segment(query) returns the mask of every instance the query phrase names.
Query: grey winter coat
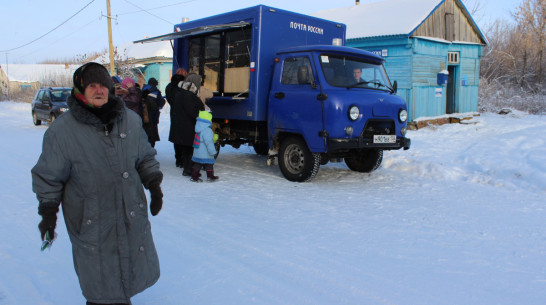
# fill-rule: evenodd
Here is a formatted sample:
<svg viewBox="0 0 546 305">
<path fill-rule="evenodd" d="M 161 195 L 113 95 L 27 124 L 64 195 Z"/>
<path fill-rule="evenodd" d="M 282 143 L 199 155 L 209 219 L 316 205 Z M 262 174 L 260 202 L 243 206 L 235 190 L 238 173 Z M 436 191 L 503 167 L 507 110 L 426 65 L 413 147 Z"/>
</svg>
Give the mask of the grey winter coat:
<svg viewBox="0 0 546 305">
<path fill-rule="evenodd" d="M 152 237 L 145 194 L 143 186 L 149 187 L 152 182 L 162 175 L 155 157 L 156 151 L 150 146 L 142 126 L 142 120 L 136 113 L 127 109 L 119 98 L 114 98 L 116 116 L 110 121 L 114 124 L 110 132 L 106 132 L 106 126 L 92 113 L 87 110 L 72 96 L 68 99 L 69 111 L 53 122 L 44 135 L 42 154 L 32 171 L 33 189 L 40 203 L 53 202 L 61 204 L 65 222 L 72 246 L 74 265 L 84 297 L 90 302 L 103 303 L 130 303 L 130 297 L 153 285 L 158 279 L 160 274 L 158 258 Z"/>
</svg>

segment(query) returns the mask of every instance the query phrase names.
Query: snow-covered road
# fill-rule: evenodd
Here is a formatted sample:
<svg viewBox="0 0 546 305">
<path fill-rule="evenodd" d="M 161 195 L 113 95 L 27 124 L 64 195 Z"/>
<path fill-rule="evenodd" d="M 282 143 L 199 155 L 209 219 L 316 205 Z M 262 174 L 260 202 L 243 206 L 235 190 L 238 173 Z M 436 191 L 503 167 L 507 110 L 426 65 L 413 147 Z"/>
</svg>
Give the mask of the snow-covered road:
<svg viewBox="0 0 546 305">
<path fill-rule="evenodd" d="M 221 179 L 216 183 L 191 183 L 174 165 L 174 152 L 168 140 L 169 118 L 166 107 L 161 118 L 160 133 L 162 140 L 156 146 L 164 175 L 164 208 L 151 222 L 162 269 L 161 278 L 156 285 L 133 298 L 133 305 L 221 304 L 226 305 L 262 304 L 267 305 L 395 304 L 399 305 L 504 304 L 540 305 L 546 303 L 546 142 L 543 133 L 546 128 L 546 118 L 515 113 L 506 116 L 483 114 L 468 125 L 453 124 L 410 131 L 411 150 L 386 152 L 382 166 L 371 174 L 352 173 L 342 162 L 322 166 L 316 178 L 311 183 L 293 183 L 284 179 L 278 167 L 266 167 L 264 157 L 256 155 L 251 147 L 223 148 L 214 169 Z M 40 154 L 42 136 L 48 125 L 33 127 L 28 104 L 1 102 L 0 107 L 1 201 L 0 226 L 4 241 L 0 245 L 0 305 L 37 304 L 65 305 L 84 304 L 72 263 L 71 247 L 61 218 L 58 225 L 58 238 L 50 251 L 39 252 L 37 203 L 31 188 L 30 170 Z"/>
</svg>

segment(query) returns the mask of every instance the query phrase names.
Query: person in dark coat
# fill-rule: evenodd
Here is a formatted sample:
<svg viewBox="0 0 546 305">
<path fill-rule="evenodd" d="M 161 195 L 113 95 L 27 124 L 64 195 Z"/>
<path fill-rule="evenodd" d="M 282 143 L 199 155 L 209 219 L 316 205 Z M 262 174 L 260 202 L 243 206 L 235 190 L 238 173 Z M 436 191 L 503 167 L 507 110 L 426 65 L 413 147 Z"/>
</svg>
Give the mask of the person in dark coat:
<svg viewBox="0 0 546 305">
<path fill-rule="evenodd" d="M 186 77 L 185 81 L 179 82 L 178 86 L 179 90 L 176 91 L 173 103 L 171 105 L 171 127 L 169 137 L 169 141 L 181 146 L 181 159 L 184 176 L 191 176 L 192 161 L 191 160 L 193 153 L 193 144 L 196 120 L 200 111 L 205 110 L 204 106 L 199 97 L 199 88 L 201 84 L 201 76 L 191 73 Z"/>
<path fill-rule="evenodd" d="M 155 142 L 160 141 L 158 127 L 160 116 L 160 111 L 165 104 L 165 100 L 162 95 L 160 90 L 157 88 L 158 82 L 155 78 L 150 78 L 147 85 L 143 87 L 142 95 L 143 107 L 143 126 L 148 136 L 148 139 L 152 147 L 155 147 Z"/>
<path fill-rule="evenodd" d="M 172 110 L 175 95 L 178 90 L 182 90 L 178 86 L 179 83 L 185 79 L 185 76 L 177 73 L 171 77 L 171 82 L 166 86 L 165 91 L 166 100 L 169 104 L 171 109 L 170 114 L 170 122 L 171 122 L 169 134 L 169 141 L 173 143 L 175 155 L 176 167 L 183 167 L 182 156 L 182 149 L 181 145 L 176 143 L 172 141 L 171 135 L 175 132 L 173 124 L 174 121 L 180 119 L 178 116 L 176 116 Z"/>
<path fill-rule="evenodd" d="M 73 75 L 74 87 L 67 103 L 70 110 L 53 122 L 44 134 L 42 152 L 37 163 L 32 169 L 32 188 L 39 202 L 38 212 L 42 219 L 38 226 L 41 238 L 47 245 L 52 243 L 47 241 L 54 238 L 58 211 L 60 204 L 72 248 L 74 266 L 84 296 L 88 304 L 131 304 L 130 298 L 151 286 L 158 280 L 160 273 L 158 257 L 152 237 L 144 188 L 149 189 L 151 197 L 150 212 L 156 216 L 163 206 L 161 184 L 163 177 L 159 163 L 155 158 L 156 152 L 149 144 L 142 126 L 142 120 L 136 113 L 126 108 L 123 101 L 117 97 L 107 94 L 113 84 L 107 70 L 100 64 L 91 62 L 79 67 Z"/>
</svg>

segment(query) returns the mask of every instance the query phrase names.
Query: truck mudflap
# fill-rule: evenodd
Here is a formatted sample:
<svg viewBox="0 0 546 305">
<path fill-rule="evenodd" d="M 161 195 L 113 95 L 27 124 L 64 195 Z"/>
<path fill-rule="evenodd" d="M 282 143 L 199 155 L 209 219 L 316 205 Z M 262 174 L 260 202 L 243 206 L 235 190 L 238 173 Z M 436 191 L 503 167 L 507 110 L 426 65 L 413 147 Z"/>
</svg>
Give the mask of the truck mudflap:
<svg viewBox="0 0 546 305">
<path fill-rule="evenodd" d="M 403 148 L 405 150 L 409 149 L 411 144 L 411 140 L 405 137 L 397 138 L 396 143 L 373 143 L 373 139 L 368 139 L 360 137 L 361 138 L 344 139 L 346 138 L 329 138 L 327 141 L 328 147 L 328 151 L 332 152 L 333 151 L 352 149 L 359 149 L 376 148 L 384 150 L 395 150 Z"/>
</svg>

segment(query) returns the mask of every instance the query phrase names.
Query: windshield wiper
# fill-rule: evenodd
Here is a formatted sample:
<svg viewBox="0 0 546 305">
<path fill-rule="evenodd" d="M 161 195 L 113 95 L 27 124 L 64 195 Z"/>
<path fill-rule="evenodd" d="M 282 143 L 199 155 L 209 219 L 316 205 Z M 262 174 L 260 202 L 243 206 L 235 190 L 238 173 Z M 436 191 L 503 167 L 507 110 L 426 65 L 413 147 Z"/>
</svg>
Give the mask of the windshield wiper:
<svg viewBox="0 0 546 305">
<path fill-rule="evenodd" d="M 363 81 L 356 83 L 345 88 L 347 88 L 347 89 L 356 87 L 363 84 L 368 84 L 371 82 L 366 81 Z"/>
<path fill-rule="evenodd" d="M 371 84 L 375 85 L 379 87 L 379 86 L 384 87 L 392 91 L 393 91 L 393 89 L 387 86 L 380 82 L 376 81 L 363 81 L 359 82 L 350 86 L 346 87 L 347 89 L 356 87 L 363 84 Z"/>
</svg>

